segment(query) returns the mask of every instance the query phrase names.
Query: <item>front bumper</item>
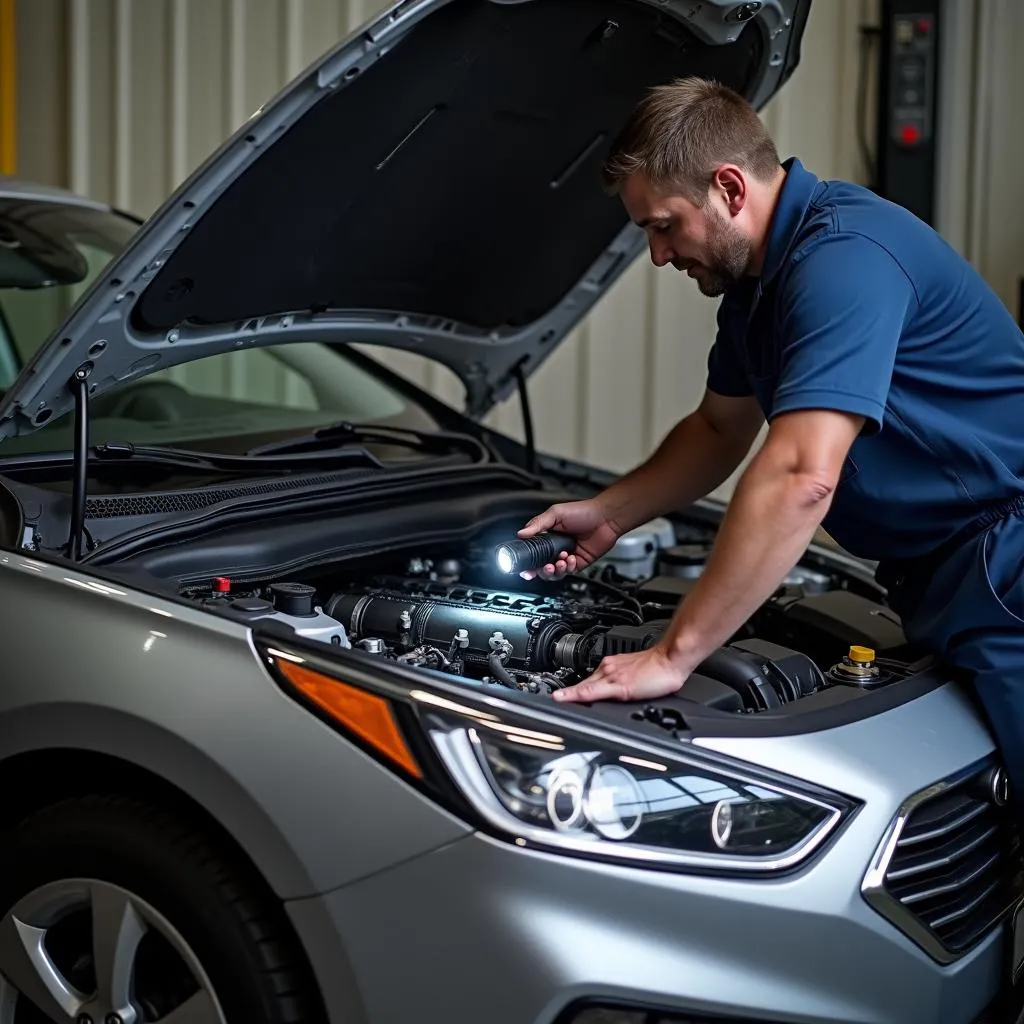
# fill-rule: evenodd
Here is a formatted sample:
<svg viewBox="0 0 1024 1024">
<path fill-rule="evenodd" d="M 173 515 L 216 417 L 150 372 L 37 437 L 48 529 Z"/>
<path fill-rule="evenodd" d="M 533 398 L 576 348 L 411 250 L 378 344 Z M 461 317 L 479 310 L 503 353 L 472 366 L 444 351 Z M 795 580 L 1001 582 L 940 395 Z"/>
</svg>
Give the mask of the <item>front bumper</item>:
<svg viewBox="0 0 1024 1024">
<path fill-rule="evenodd" d="M 790 878 L 755 882 L 705 878 L 611 866 L 535 852 L 476 835 L 322 897 L 288 905 L 323 978 L 333 958 L 346 958 L 359 991 L 361 1008 L 332 1006 L 331 1021 L 360 1019 L 391 1024 L 563 1024 L 566 1009 L 590 1003 L 719 1016 L 741 1022 L 831 1022 L 853 1024 L 973 1024 L 995 1000 L 1005 976 L 1005 932 L 995 931 L 967 956 L 943 968 L 865 903 L 844 846 L 858 839 L 852 828 L 815 865 Z"/>
</svg>

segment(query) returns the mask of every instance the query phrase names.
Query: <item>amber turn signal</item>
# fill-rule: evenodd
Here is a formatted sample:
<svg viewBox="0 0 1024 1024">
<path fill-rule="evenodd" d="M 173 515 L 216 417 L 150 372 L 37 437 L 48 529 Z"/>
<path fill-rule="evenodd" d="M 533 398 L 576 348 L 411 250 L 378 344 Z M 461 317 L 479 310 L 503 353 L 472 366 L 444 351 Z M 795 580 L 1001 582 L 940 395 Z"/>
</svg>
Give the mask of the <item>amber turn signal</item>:
<svg viewBox="0 0 1024 1024">
<path fill-rule="evenodd" d="M 293 687 L 345 729 L 371 747 L 377 754 L 416 779 L 422 779 L 422 772 L 406 743 L 387 700 L 295 663 L 278 658 L 274 664 L 277 670 Z"/>
</svg>

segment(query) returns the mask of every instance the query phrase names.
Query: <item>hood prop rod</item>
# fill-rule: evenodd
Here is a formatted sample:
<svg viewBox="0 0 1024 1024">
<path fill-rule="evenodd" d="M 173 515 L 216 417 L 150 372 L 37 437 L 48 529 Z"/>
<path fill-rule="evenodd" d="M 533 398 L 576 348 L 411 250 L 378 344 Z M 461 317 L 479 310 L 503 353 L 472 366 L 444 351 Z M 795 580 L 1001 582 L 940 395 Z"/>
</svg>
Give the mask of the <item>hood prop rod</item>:
<svg viewBox="0 0 1024 1024">
<path fill-rule="evenodd" d="M 78 561 L 81 556 L 87 495 L 89 443 L 88 378 L 92 369 L 92 363 L 86 363 L 77 369 L 69 382 L 69 389 L 74 393 L 75 428 L 73 454 L 73 480 L 72 501 L 68 547 L 68 557 L 73 561 Z"/>
<path fill-rule="evenodd" d="M 526 380 L 522 364 L 525 358 L 512 369 L 517 382 L 523 423 L 525 445 L 527 452 L 527 469 L 532 473 L 537 474 L 537 462 L 533 421 L 529 399 Z"/>
</svg>

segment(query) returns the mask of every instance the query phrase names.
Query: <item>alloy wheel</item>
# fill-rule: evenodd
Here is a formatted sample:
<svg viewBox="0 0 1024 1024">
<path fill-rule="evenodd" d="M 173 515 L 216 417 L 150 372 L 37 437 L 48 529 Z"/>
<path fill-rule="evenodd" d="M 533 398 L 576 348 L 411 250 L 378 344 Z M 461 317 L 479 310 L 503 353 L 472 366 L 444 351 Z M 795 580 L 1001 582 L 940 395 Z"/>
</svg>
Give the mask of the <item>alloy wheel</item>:
<svg viewBox="0 0 1024 1024">
<path fill-rule="evenodd" d="M 107 882 L 93 879 L 71 879 L 47 883 L 22 897 L 0 920 L 0 1024 L 227 1024 L 206 972 L 187 942 L 156 908 L 129 891 Z"/>
</svg>

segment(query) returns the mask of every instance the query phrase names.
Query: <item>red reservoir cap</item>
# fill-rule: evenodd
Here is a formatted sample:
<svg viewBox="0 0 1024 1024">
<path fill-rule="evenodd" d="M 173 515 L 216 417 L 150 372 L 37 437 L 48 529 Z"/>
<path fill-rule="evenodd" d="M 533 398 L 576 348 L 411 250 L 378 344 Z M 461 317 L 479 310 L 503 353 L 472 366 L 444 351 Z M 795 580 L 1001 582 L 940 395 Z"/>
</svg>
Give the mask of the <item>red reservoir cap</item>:
<svg viewBox="0 0 1024 1024">
<path fill-rule="evenodd" d="M 219 576 L 214 578 L 213 583 L 213 591 L 216 593 L 230 593 L 231 583 L 229 577 Z"/>
</svg>

